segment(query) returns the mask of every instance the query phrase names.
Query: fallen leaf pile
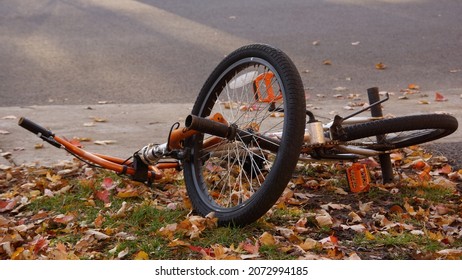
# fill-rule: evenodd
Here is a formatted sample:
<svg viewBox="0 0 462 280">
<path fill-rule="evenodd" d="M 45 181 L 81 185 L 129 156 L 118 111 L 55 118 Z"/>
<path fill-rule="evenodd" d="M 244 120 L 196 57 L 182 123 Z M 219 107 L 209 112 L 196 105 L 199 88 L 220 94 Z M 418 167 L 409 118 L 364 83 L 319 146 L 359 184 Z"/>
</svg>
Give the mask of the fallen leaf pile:
<svg viewBox="0 0 462 280">
<path fill-rule="evenodd" d="M 352 163 L 319 163 L 299 164 L 290 183 L 278 201 L 268 213 L 255 223 L 244 227 L 219 227 L 212 212 L 206 217 L 195 216 L 186 193 L 181 172 L 167 169 L 165 178 L 149 187 L 106 171 L 92 168 L 77 161 L 65 161 L 49 167 L 27 166 L 0 166 L 0 259 L 312 259 L 460 259 L 462 255 L 462 205 L 461 195 L 462 170 L 452 169 L 445 157 L 429 155 L 420 147 L 410 147 L 391 154 L 396 178 L 393 184 L 381 184 L 381 174 L 378 163 L 372 158 L 361 161 L 368 166 L 373 183 L 369 191 L 354 194 L 349 190 L 344 169 Z"/>
</svg>

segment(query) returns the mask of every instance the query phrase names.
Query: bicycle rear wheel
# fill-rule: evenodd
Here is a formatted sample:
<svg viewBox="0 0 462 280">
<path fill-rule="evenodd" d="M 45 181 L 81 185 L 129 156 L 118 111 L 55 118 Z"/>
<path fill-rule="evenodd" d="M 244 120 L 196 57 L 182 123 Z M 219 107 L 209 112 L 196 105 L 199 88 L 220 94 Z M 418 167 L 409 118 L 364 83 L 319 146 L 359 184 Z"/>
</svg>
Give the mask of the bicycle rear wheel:
<svg viewBox="0 0 462 280">
<path fill-rule="evenodd" d="M 185 141 L 185 149 L 188 153 L 184 165 L 184 174 L 188 195 L 194 208 L 199 214 L 204 215 L 214 212 L 220 224 L 244 225 L 255 221 L 267 212 L 278 199 L 289 181 L 298 159 L 303 140 L 305 123 L 305 101 L 302 81 L 292 61 L 282 51 L 267 45 L 255 44 L 240 48 L 225 58 L 210 75 L 200 92 L 191 113 L 201 117 L 211 116 L 217 112 L 222 114 L 227 122 L 253 135 L 244 139 L 237 137 L 236 140 L 218 139 L 203 134 L 194 136 Z M 277 151 L 269 151 L 257 143 L 272 139 L 278 144 Z"/>
<path fill-rule="evenodd" d="M 413 115 L 380 120 L 359 124 L 344 127 L 345 135 L 339 140 L 353 142 L 359 146 L 365 147 L 379 151 L 385 151 L 420 144 L 438 139 L 446 136 L 452 133 L 457 129 L 458 125 L 457 119 L 450 115 L 438 114 L 426 114 L 424 115 Z M 376 140 L 378 134 L 381 141 Z"/>
</svg>

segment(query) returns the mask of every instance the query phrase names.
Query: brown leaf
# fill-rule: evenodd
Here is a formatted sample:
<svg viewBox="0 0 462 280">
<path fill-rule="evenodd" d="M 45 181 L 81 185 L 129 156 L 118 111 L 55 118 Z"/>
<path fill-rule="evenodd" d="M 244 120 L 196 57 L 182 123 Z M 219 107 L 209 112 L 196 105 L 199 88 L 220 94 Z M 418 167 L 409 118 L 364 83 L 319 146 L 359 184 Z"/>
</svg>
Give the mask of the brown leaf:
<svg viewBox="0 0 462 280">
<path fill-rule="evenodd" d="M 100 228 L 102 225 L 102 224 L 105 220 L 104 216 L 99 213 L 97 217 L 95 218 L 94 223 L 94 224 L 96 228 Z"/>
<path fill-rule="evenodd" d="M 363 216 L 367 215 L 365 214 L 370 211 L 372 207 L 373 201 L 366 203 L 362 203 L 360 200 L 359 204 L 359 208 L 360 212 Z"/>
<path fill-rule="evenodd" d="M 302 233 L 308 231 L 307 227 L 306 229 L 307 218 L 305 217 L 301 217 L 296 223 L 294 227 L 294 230 L 298 233 Z"/>
<path fill-rule="evenodd" d="M 349 213 L 348 216 L 348 217 L 352 220 L 349 222 L 354 223 L 362 222 L 362 220 L 360 216 L 354 212 L 353 211 Z"/>
<path fill-rule="evenodd" d="M 385 70 L 387 67 L 384 63 L 380 62 L 376 64 L 375 63 L 375 68 L 378 70 Z"/>
<path fill-rule="evenodd" d="M 333 220 L 331 216 L 327 214 L 328 215 L 317 215 L 315 218 L 319 226 L 331 226 L 333 224 Z"/>
<path fill-rule="evenodd" d="M 61 176 L 59 175 L 51 175 L 51 173 L 49 172 L 47 172 L 46 177 L 49 181 L 53 183 L 57 183 L 61 180 Z"/>
</svg>

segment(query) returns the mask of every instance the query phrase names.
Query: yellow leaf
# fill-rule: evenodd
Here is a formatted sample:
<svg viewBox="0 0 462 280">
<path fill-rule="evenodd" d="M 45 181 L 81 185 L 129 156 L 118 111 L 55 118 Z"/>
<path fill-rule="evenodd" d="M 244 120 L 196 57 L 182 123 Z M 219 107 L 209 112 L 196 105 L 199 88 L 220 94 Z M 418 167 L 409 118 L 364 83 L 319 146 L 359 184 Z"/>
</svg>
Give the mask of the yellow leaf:
<svg viewBox="0 0 462 280">
<path fill-rule="evenodd" d="M 261 245 L 274 245 L 276 244 L 276 240 L 275 240 L 274 236 L 267 232 L 264 232 L 259 238 Z"/>
<path fill-rule="evenodd" d="M 57 175 L 51 175 L 50 172 L 47 172 L 46 177 L 49 181 L 53 183 L 57 183 L 60 179 L 61 181 L 61 176 Z"/>
<path fill-rule="evenodd" d="M 41 143 L 37 143 L 39 144 L 35 144 L 34 147 L 36 149 L 41 149 L 45 146 Z"/>
<path fill-rule="evenodd" d="M 431 240 L 440 241 L 443 239 L 444 239 L 444 237 L 441 232 L 438 232 L 434 233 L 430 231 L 426 231 L 427 235 Z"/>
<path fill-rule="evenodd" d="M 174 247 L 187 246 L 191 245 L 189 243 L 181 240 L 177 238 L 177 239 L 172 240 L 167 246 L 170 247 Z"/>
<path fill-rule="evenodd" d="M 318 241 L 315 240 L 311 238 L 307 238 L 304 242 L 299 245 L 302 249 L 306 251 L 311 250 L 315 248 L 320 245 L 319 244 Z"/>
<path fill-rule="evenodd" d="M 364 230 L 364 234 L 366 238 L 366 239 L 370 240 L 374 240 L 376 238 L 371 234 L 373 233 L 370 233 L 367 229 L 365 232 Z"/>
<path fill-rule="evenodd" d="M 143 251 L 139 251 L 134 257 L 134 260 L 149 260 L 149 257 L 147 253 Z"/>
<path fill-rule="evenodd" d="M 21 257 L 21 255 L 24 250 L 24 248 L 23 247 L 19 247 L 19 249 L 18 247 L 12 255 L 11 254 L 11 259 L 14 260 L 19 260 Z"/>
</svg>

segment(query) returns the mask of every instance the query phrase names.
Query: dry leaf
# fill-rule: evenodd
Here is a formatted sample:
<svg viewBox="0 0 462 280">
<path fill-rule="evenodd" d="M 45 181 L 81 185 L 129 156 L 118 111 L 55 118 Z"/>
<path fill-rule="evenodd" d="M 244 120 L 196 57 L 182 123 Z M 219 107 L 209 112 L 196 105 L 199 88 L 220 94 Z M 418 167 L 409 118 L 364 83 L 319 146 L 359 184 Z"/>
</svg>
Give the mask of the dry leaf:
<svg viewBox="0 0 462 280">
<path fill-rule="evenodd" d="M 135 253 L 134 260 L 149 260 L 149 256 L 146 252 L 142 251 L 139 251 L 136 255 Z"/>
<path fill-rule="evenodd" d="M 319 242 L 311 238 L 307 238 L 303 243 L 299 244 L 299 245 L 302 249 L 306 251 L 311 250 L 319 246 L 320 245 Z"/>
<path fill-rule="evenodd" d="M 105 220 L 104 216 L 100 213 L 97 214 L 99 215 L 95 218 L 94 222 L 93 222 L 96 228 L 100 228 Z"/>
<path fill-rule="evenodd" d="M 348 217 L 352 220 L 349 222 L 354 223 L 362 222 L 362 218 L 359 215 L 352 211 L 352 213 L 351 211 L 348 215 Z"/>
<path fill-rule="evenodd" d="M 127 247 L 125 249 L 118 253 L 117 258 L 117 259 L 121 259 L 125 257 L 129 252 L 129 249 L 131 248 Z"/>
<path fill-rule="evenodd" d="M 364 216 L 370 211 L 372 207 L 373 201 L 366 203 L 362 203 L 360 200 L 359 205 L 359 207 L 360 213 Z"/>
<path fill-rule="evenodd" d="M 57 223 L 67 224 L 73 220 L 74 220 L 75 216 L 73 215 L 69 215 L 59 214 L 52 220 Z"/>
<path fill-rule="evenodd" d="M 387 67 L 384 63 L 380 62 L 376 64 L 375 63 L 375 68 L 378 70 L 385 70 Z"/>
<path fill-rule="evenodd" d="M 93 142 L 95 143 L 93 144 L 100 145 L 106 145 L 118 143 L 117 142 L 116 140 L 98 140 Z"/>
<path fill-rule="evenodd" d="M 89 236 L 94 236 L 96 239 L 100 240 L 104 240 L 109 238 L 111 237 L 105 234 L 95 230 L 90 229 L 86 231 L 85 234 Z"/>
<path fill-rule="evenodd" d="M 435 94 L 435 101 L 440 102 L 445 101 L 449 100 L 448 99 L 444 97 L 441 93 L 437 92 Z"/>
<path fill-rule="evenodd" d="M 43 143 L 39 143 L 34 145 L 34 149 L 42 149 L 44 147 Z"/>
<path fill-rule="evenodd" d="M 328 215 L 319 215 L 315 217 L 316 220 L 319 226 L 331 226 L 333 224 L 333 220 L 331 216 L 327 214 Z"/>
<path fill-rule="evenodd" d="M 408 89 L 413 90 L 419 90 L 420 88 L 421 87 L 415 84 L 409 84 L 408 87 Z"/>
<path fill-rule="evenodd" d="M 107 119 L 102 118 L 98 117 L 93 117 L 93 121 L 96 122 L 107 122 Z"/>
<path fill-rule="evenodd" d="M 2 117 L 2 119 L 7 120 L 15 120 L 18 118 L 16 116 L 12 115 L 9 115 Z"/>
<path fill-rule="evenodd" d="M 267 232 L 265 232 L 259 237 L 259 241 L 261 245 L 274 245 L 276 244 L 276 240 L 275 240 L 274 236 Z"/>
<path fill-rule="evenodd" d="M 100 200 L 104 202 L 106 204 L 110 202 L 109 195 L 110 197 L 110 195 L 109 191 L 105 189 L 106 190 L 97 191 L 95 192 L 95 196 Z"/>
</svg>

